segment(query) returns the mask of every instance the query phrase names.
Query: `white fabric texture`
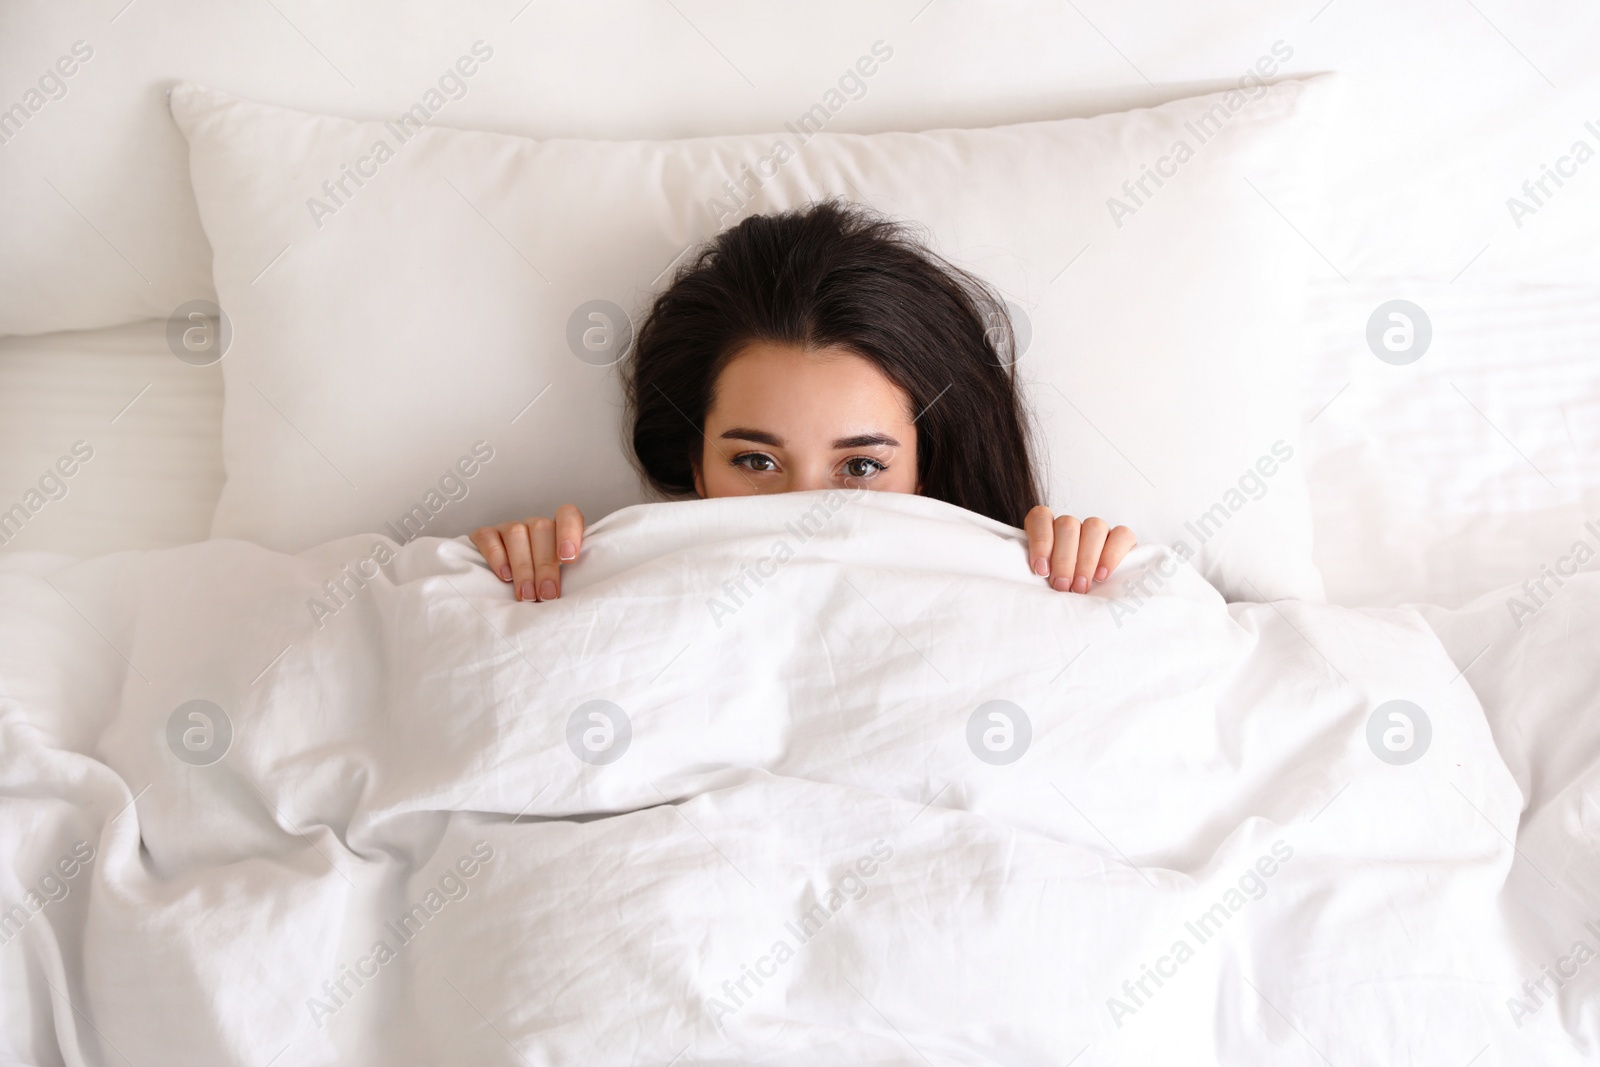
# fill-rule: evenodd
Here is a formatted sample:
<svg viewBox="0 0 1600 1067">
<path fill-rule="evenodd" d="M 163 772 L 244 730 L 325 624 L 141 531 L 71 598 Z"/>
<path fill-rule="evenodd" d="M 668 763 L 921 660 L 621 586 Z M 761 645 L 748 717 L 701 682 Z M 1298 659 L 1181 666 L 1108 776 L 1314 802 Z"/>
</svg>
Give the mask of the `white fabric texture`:
<svg viewBox="0 0 1600 1067">
<path fill-rule="evenodd" d="M 1600 525 L 1590 525 L 1582 538 L 1525 581 L 1476 599 L 1456 612 L 1432 606 L 1420 609 L 1482 701 L 1493 736 L 1523 796 L 1515 857 L 1503 895 L 1503 913 L 1518 947 L 1519 975 L 1505 990 L 1507 1018 L 1517 1017 L 1524 1032 L 1547 1036 L 1563 1029 L 1580 1036 L 1591 1060 L 1600 1044 L 1600 1000 L 1595 994 L 1593 965 L 1600 956 L 1600 911 L 1594 887 L 1600 886 L 1600 660 L 1593 652 L 1600 641 L 1600 574 L 1572 572 L 1573 556 L 1600 550 Z"/>
<path fill-rule="evenodd" d="M 0 586 L 0 814 L 9 848 L 0 896 L 8 905 L 49 873 L 70 890 L 21 924 L 29 955 L 5 953 L 7 1053 L 24 1060 L 314 1064 L 414 1061 L 795 1063 L 1194 1062 L 1469 1062 L 1573 1063 L 1595 1038 L 1593 1005 L 1517 1028 L 1503 1004 L 1525 966 L 1499 910 L 1522 801 L 1470 685 L 1415 611 L 1227 603 L 1166 549 L 1141 546 L 1116 580 L 1087 597 L 1053 593 L 1028 572 L 1018 534 L 935 500 L 817 493 L 630 507 L 596 524 L 558 602 L 517 605 L 462 541 L 348 538 L 293 557 L 229 540 L 77 563 L 35 555 L 7 557 Z M 1370 747 L 1368 717 L 1393 698 L 1425 707 L 1433 738 L 1419 761 L 1393 766 Z M 232 728 L 220 760 L 195 765 L 219 736 L 173 740 L 174 713 L 195 698 L 214 702 Z M 994 700 L 1031 729 L 990 743 L 970 723 Z M 1593 852 L 1593 826 L 1571 819 L 1547 827 L 1552 844 Z M 580 714 L 595 700 L 614 702 L 606 725 Z"/>
<path fill-rule="evenodd" d="M 219 366 L 191 366 L 174 357 L 166 342 L 166 322 L 159 320 L 97 330 L 0 339 L 0 551 L 44 550 L 88 557 L 130 549 L 159 548 L 205 539 L 223 480 L 221 449 L 222 377 Z M 60 478 L 56 464 L 80 441 L 93 455 L 68 478 Z M 47 480 L 42 493 L 39 484 L 53 470 L 60 482 Z"/>
<path fill-rule="evenodd" d="M 163 93 L 175 80 L 190 79 L 300 109 L 382 120 L 408 109 L 475 40 L 484 39 L 498 55 L 434 120 L 438 124 L 536 137 L 667 138 L 772 130 L 808 109 L 875 38 L 896 47 L 894 71 L 836 114 L 829 128 L 857 132 L 984 126 L 1111 112 L 1227 87 L 1278 42 L 1293 53 L 1281 69 L 1293 77 L 1334 69 L 1350 76 L 1349 107 L 1330 158 L 1329 179 L 1339 211 L 1325 231 L 1300 227 L 1346 276 L 1423 273 L 1443 283 L 1466 264 L 1503 278 L 1600 279 L 1600 198 L 1587 164 L 1519 229 L 1506 200 L 1586 138 L 1600 73 L 1592 62 L 1600 12 L 1581 0 L 1451 7 L 1411 1 L 1387 5 L 1379 21 L 1358 5 L 1317 6 L 1300 18 L 1253 0 L 1075 5 L 1018 0 L 999 19 L 983 6 L 913 2 L 885 7 L 835 0 L 751 11 L 746 5 L 648 0 L 543 0 L 537 5 L 390 0 L 219 6 L 209 0 L 180 0 L 101 11 L 37 0 L 17 0 L 0 8 L 0 70 L 10 71 L 0 106 L 32 109 L 0 153 L 0 333 L 84 329 L 167 315 L 184 300 L 213 298 L 207 244 L 186 177 L 185 145 L 166 113 Z M 39 85 L 79 40 L 95 54 L 70 77 Z"/>
<path fill-rule="evenodd" d="M 1600 348 L 1599 293 L 1584 286 L 1517 286 L 1475 281 L 1469 273 L 1452 285 L 1415 278 L 1369 282 L 1315 281 L 1308 298 L 1309 370 L 1304 388 L 1306 474 L 1312 502 L 1315 558 L 1332 602 L 1354 607 L 1416 603 L 1456 606 L 1505 584 L 1519 584 L 1559 557 L 1600 510 L 1600 389 L 1587 368 Z M 220 367 L 190 367 L 172 359 L 160 321 L 103 330 L 0 339 L 0 484 L 7 488 L 6 506 L 16 503 L 73 441 L 95 443 L 97 456 L 63 499 L 52 501 L 0 550 L 49 549 L 83 556 L 192 542 L 206 537 L 222 484 Z M 1396 296 L 1421 302 L 1434 324 L 1434 346 L 1414 365 L 1381 364 L 1367 347 L 1364 327 L 1374 308 Z"/>
<path fill-rule="evenodd" d="M 1014 306 L 1027 338 L 1017 369 L 1036 417 L 1052 507 L 1130 525 L 1142 540 L 1180 546 L 1229 597 L 1320 599 L 1296 429 L 1306 245 L 1285 222 L 1317 212 L 1316 158 L 1330 87 L 1324 78 L 1196 98 L 1125 114 L 987 129 L 865 136 L 800 131 L 670 142 L 547 141 L 319 117 L 244 101 L 188 83 L 172 90 L 173 114 L 189 138 L 191 170 L 234 343 L 223 360 L 225 484 L 211 533 L 290 550 L 391 523 L 396 536 L 450 534 L 575 502 L 591 517 L 646 499 L 625 456 L 614 352 L 593 360 L 572 341 L 591 326 L 590 301 L 607 300 L 636 322 L 688 250 L 749 213 L 795 207 L 830 194 L 861 200 L 926 229 L 936 250 L 993 282 Z M 482 470 L 447 500 L 439 480 L 476 447 Z M 893 50 L 877 49 L 878 75 L 891 67 Z"/>
<path fill-rule="evenodd" d="M 1314 554 L 1332 602 L 1352 604 L 1431 603 L 1453 608 L 1502 585 L 1519 584 L 1564 553 L 1590 520 L 1600 518 L 1600 375 L 1600 286 L 1518 286 L 1468 273 L 1452 283 L 1412 277 L 1365 281 L 1317 280 L 1308 303 L 1309 361 L 1304 400 L 1306 470 L 1313 504 Z M 1378 359 L 1367 342 L 1367 324 L 1374 311 L 1393 299 L 1410 300 L 1427 315 L 1432 341 L 1415 362 L 1393 366 Z"/>
</svg>

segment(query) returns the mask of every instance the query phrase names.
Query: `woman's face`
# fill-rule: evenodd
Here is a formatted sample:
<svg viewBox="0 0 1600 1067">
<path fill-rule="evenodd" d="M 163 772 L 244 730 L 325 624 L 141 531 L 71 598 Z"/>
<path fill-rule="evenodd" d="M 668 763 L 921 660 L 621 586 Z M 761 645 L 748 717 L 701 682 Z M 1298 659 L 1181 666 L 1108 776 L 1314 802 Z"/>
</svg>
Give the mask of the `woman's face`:
<svg viewBox="0 0 1600 1067">
<path fill-rule="evenodd" d="M 868 360 L 843 348 L 810 349 L 755 341 L 727 363 L 716 382 L 694 480 L 700 497 L 721 497 L 835 488 L 857 488 L 906 493 L 918 493 L 916 427 L 909 397 Z"/>
</svg>

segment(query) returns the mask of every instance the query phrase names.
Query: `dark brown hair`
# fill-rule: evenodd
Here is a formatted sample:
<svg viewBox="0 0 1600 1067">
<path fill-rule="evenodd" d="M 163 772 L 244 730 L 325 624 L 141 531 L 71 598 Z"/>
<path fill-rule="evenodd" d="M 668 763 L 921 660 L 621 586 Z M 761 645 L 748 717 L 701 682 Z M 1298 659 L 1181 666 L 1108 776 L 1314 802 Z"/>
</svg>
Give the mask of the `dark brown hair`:
<svg viewBox="0 0 1600 1067">
<path fill-rule="evenodd" d="M 693 495 L 695 459 L 701 452 L 704 423 L 721 369 L 748 344 L 755 341 L 812 348 L 839 346 L 866 358 L 909 396 L 918 429 L 917 451 L 921 493 L 1018 527 L 1040 497 L 1030 454 L 1027 418 L 1014 379 L 1015 336 L 1004 302 L 983 282 L 928 250 L 904 226 L 849 203 L 826 200 L 798 210 L 751 217 L 716 236 L 683 266 L 654 302 L 624 370 L 635 457 L 644 476 L 666 495 Z"/>
</svg>

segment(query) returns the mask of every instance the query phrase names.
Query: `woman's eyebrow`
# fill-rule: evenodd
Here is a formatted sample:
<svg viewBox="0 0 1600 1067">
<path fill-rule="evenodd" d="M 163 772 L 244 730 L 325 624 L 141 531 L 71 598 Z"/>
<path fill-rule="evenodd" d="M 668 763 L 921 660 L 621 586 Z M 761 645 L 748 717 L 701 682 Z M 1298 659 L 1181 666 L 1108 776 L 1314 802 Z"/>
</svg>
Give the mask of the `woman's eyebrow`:
<svg viewBox="0 0 1600 1067">
<path fill-rule="evenodd" d="M 879 433 L 870 433 L 838 439 L 833 442 L 833 449 L 844 449 L 883 445 L 893 447 L 900 447 L 900 442 L 887 434 Z"/>
<path fill-rule="evenodd" d="M 774 447 L 783 447 L 783 439 L 773 434 L 759 430 L 741 427 L 735 427 L 723 432 L 720 437 L 724 439 L 733 439 L 749 441 L 768 445 Z"/>
</svg>

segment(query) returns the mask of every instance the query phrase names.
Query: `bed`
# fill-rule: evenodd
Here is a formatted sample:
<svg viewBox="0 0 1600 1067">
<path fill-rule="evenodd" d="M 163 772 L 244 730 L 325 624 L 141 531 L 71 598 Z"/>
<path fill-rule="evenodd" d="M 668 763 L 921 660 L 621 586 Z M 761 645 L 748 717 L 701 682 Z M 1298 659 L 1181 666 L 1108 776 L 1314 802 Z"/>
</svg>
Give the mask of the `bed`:
<svg viewBox="0 0 1600 1067">
<path fill-rule="evenodd" d="M 24 1063 L 636 1062 L 1113 1063 L 1586 1063 L 1600 1046 L 1598 641 L 1600 529 L 1600 204 L 1575 144 L 1591 142 L 1593 13 L 1411 5 L 1377 15 L 1343 2 L 1301 10 L 1025 6 L 1004 21 L 941 3 L 794 12 L 635 4 L 121 9 L 90 18 L 39 4 L 7 12 L 6 69 L 33 72 L 0 152 L 0 442 L 0 990 L 0 1051 Z M 444 335 L 514 352 L 586 294 L 637 308 L 696 230 L 671 213 L 633 216 L 620 150 L 670 188 L 676 159 L 717 168 L 844 86 L 827 135 L 761 191 L 774 205 L 827 188 L 928 220 L 941 241 L 999 280 L 1043 361 L 1065 337 L 1109 345 L 1137 302 L 1106 297 L 1175 232 L 1238 253 L 1207 272 L 1178 256 L 1138 299 L 1253 316 L 1292 253 L 1304 280 L 1228 345 L 1183 342 L 1190 361 L 1231 359 L 1214 402 L 1238 405 L 1241 441 L 1138 449 L 1142 412 L 1077 364 L 1033 393 L 1042 421 L 1115 476 L 1096 482 L 1055 457 L 1053 491 L 1162 522 L 1154 484 L 1201 483 L 1173 514 L 1192 519 L 1219 494 L 1212 478 L 1289 426 L 1297 466 L 1235 513 L 1213 555 L 1176 552 L 1177 521 L 1090 598 L 1056 598 L 1027 575 L 1016 532 L 936 501 L 818 493 L 756 501 L 639 502 L 611 470 L 558 604 L 515 605 L 459 533 L 512 498 L 542 502 L 540 419 L 603 422 L 612 393 L 545 414 L 539 386 L 609 369 L 572 360 L 512 383 L 479 473 L 419 537 L 386 526 L 476 445 L 445 405 L 379 456 L 356 447 L 391 410 L 332 414 L 318 401 L 372 380 L 356 321 L 407 298 L 414 318 L 373 342 L 419 376 Z M 1048 159 L 1078 175 L 1131 173 L 1189 101 L 1228 90 L 1269 59 L 1276 89 L 1247 119 L 1272 144 L 1266 108 L 1321 132 L 1303 170 L 1275 170 L 1240 132 L 1124 223 L 1111 254 L 1031 186 L 1019 195 L 1039 233 L 1015 238 L 980 169 L 960 207 L 940 207 L 940 160 Z M 330 174 L 372 130 L 452 85 L 417 147 L 359 194 L 289 223 L 262 189 Z M 620 274 L 604 256 L 526 236 L 560 229 L 604 218 L 646 234 Z M 380 242 L 395 220 L 436 216 L 417 228 L 456 279 L 411 291 L 393 281 L 415 267 Z M 523 218 L 512 191 L 549 170 L 531 139 L 563 145 L 564 212 Z M 1395 300 L 1426 310 L 1425 352 L 1385 360 L 1371 324 Z M 185 314 L 220 299 L 236 337 L 225 358 L 184 358 Z M 475 290 L 474 321 L 526 300 L 482 337 L 441 309 Z M 1155 352 L 1181 336 L 1157 320 L 1128 342 Z"/>
</svg>

